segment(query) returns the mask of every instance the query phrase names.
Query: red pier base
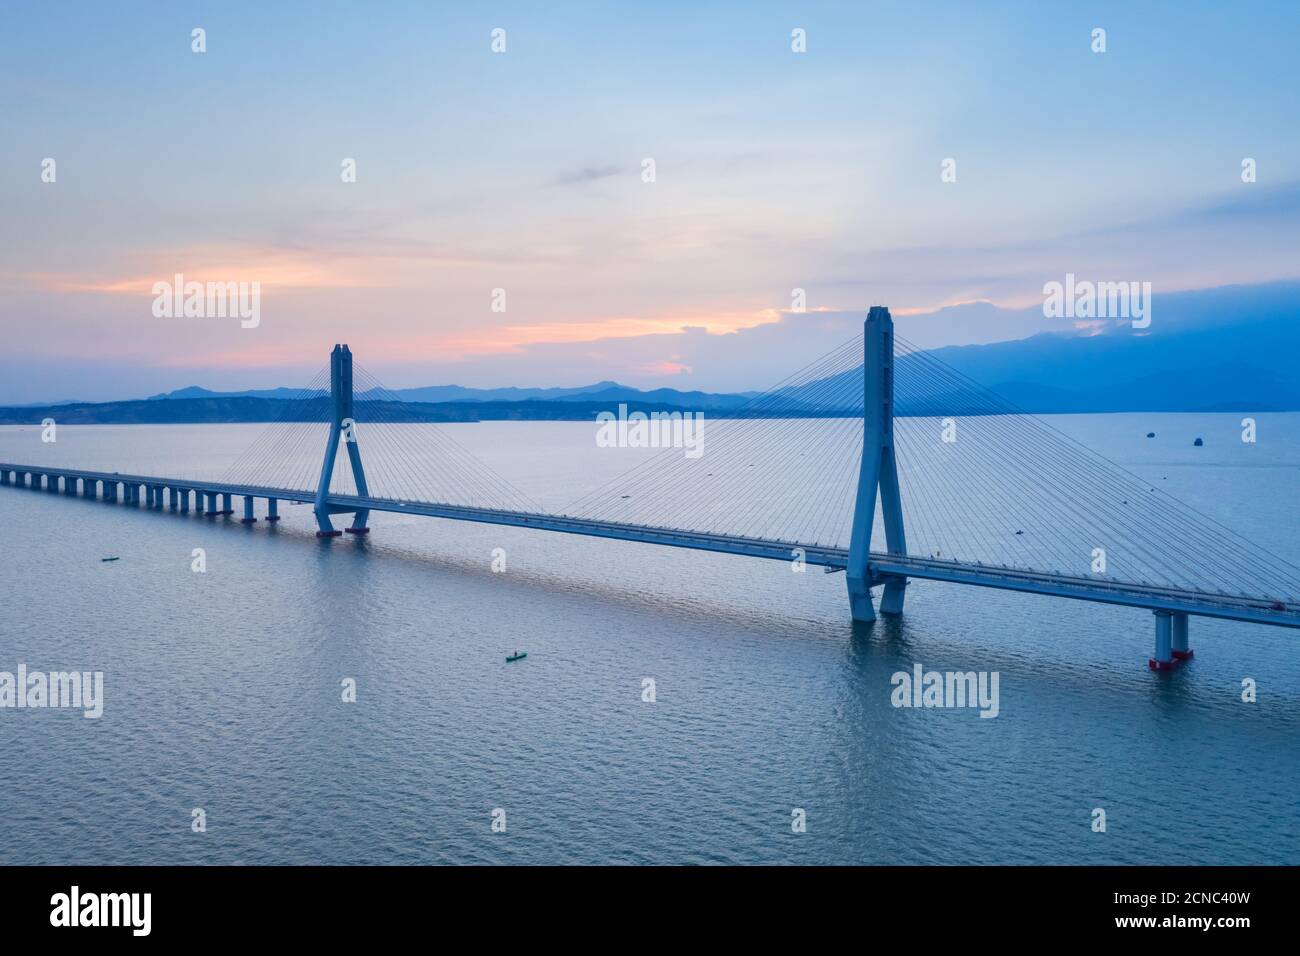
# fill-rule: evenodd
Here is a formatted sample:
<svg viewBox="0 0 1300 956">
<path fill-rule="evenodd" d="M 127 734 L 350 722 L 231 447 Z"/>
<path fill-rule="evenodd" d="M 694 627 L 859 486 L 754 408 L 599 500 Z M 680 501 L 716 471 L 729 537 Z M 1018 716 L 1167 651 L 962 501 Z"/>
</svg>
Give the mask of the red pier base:
<svg viewBox="0 0 1300 956">
<path fill-rule="evenodd" d="M 1150 669 L 1154 671 L 1170 671 L 1175 670 L 1181 665 L 1181 659 L 1177 659 L 1166 661 L 1161 661 L 1151 658 L 1148 662 Z"/>
<path fill-rule="evenodd" d="M 318 538 L 337 537 L 341 536 L 342 532 L 338 530 L 324 531 L 319 530 L 315 533 Z"/>
<path fill-rule="evenodd" d="M 368 527 L 355 528 L 349 527 L 344 529 L 345 533 L 360 535 L 368 534 L 370 530 Z"/>
<path fill-rule="evenodd" d="M 1184 661 L 1191 660 L 1194 656 L 1194 652 L 1191 648 L 1187 650 L 1174 650 L 1171 652 L 1173 657 L 1176 661 Z"/>
</svg>

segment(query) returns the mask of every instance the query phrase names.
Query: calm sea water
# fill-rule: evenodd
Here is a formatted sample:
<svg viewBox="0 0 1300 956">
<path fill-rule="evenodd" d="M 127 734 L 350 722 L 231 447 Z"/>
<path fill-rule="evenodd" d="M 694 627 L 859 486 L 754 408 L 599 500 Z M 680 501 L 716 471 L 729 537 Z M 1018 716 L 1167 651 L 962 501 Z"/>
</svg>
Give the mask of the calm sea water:
<svg viewBox="0 0 1300 956">
<path fill-rule="evenodd" d="M 373 514 L 369 539 L 316 540 L 308 508 L 285 506 L 279 527 L 137 509 L 0 487 L 0 670 L 103 670 L 105 715 L 89 721 L 78 711 L 0 709 L 6 780 L 0 791 L 0 863 L 1136 863 L 1300 863 L 1300 636 L 1288 630 L 1192 619 L 1193 663 L 1171 676 L 1149 673 L 1153 623 L 1148 612 L 922 582 L 912 585 L 902 621 L 851 625 L 842 575 L 792 574 L 787 564 L 399 515 Z M 1300 415 L 1259 415 L 1259 444 L 1242 444 L 1238 416 L 1113 415 L 1052 418 L 1052 423 L 1294 563 L 1300 560 Z M 259 434 L 260 426 L 61 427 L 57 445 L 41 445 L 39 428 L 0 427 L 0 459 L 159 473 L 218 473 Z M 547 507 L 560 507 L 633 463 L 595 445 L 589 423 L 491 423 L 449 427 L 457 439 Z M 1000 672 L 1000 716 L 981 720 L 974 710 L 892 708 L 890 675 L 920 662 L 928 669 Z M 356 679 L 357 703 L 341 702 L 342 679 Z M 1258 682 L 1258 702 L 1240 700 L 1244 677 Z M 192 549 L 205 549 L 207 573 L 191 572 Z M 205 809 L 207 833 L 191 832 L 192 809 Z M 791 832 L 792 809 L 806 811 L 807 832 Z M 1107 832 L 1091 831 L 1093 808 L 1106 810 Z M 491 571 L 494 548 L 506 550 L 507 572 Z M 642 702 L 643 678 L 654 678 L 657 701 Z M 491 831 L 494 809 L 505 810 L 506 833 Z"/>
</svg>

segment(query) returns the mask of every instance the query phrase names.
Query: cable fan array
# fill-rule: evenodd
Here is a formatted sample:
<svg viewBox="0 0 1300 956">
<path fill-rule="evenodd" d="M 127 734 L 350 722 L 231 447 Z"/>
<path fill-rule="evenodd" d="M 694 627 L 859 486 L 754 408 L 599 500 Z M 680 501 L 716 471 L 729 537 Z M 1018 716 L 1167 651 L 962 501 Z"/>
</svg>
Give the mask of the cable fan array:
<svg viewBox="0 0 1300 956">
<path fill-rule="evenodd" d="M 861 453 L 863 389 L 862 368 L 863 340 L 860 335 L 730 413 L 731 417 L 704 422 L 702 455 L 688 458 L 682 449 L 667 449 L 564 509 L 567 516 L 808 544 L 836 545 L 847 539 Z"/>
<path fill-rule="evenodd" d="M 896 441 L 909 553 L 1069 575 L 1240 596 L 1280 599 L 1300 596 L 1300 570 L 1088 448 L 1042 419 L 1026 413 L 895 333 Z"/>
<path fill-rule="evenodd" d="M 396 501 L 433 503 L 534 513 L 542 510 L 536 503 L 457 442 L 427 407 L 408 403 L 384 387 L 372 374 L 353 362 L 353 431 L 359 447 L 369 496 Z M 224 476 L 222 481 L 309 492 L 317 488 L 333 412 L 328 368 L 319 373 L 290 402 Z M 356 495 L 357 490 L 346 450 L 341 443 L 330 480 L 331 494 Z"/>
<path fill-rule="evenodd" d="M 895 334 L 895 441 L 909 554 L 944 560 L 1274 600 L 1300 596 L 1300 571 L 1007 401 Z M 863 438 L 863 339 L 859 335 L 722 419 L 706 422 L 702 457 L 690 459 L 679 449 L 668 449 L 567 507 L 564 513 L 577 517 L 822 546 L 848 547 Z M 883 551 L 883 526 L 878 512 L 872 542 Z"/>
</svg>

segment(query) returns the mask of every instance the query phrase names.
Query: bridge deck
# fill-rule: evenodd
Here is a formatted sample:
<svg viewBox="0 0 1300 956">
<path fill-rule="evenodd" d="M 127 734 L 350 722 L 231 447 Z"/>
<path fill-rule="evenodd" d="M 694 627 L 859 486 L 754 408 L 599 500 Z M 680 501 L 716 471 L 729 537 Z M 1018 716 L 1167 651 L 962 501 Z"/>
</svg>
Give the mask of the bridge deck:
<svg viewBox="0 0 1300 956">
<path fill-rule="evenodd" d="M 1199 592 L 1159 586 L 922 557 L 872 552 L 869 561 L 873 584 L 897 576 L 947 582 L 1295 628 L 1300 628 L 1300 604 L 1284 603 L 1280 609 L 1269 598 Z M 806 564 L 840 571 L 847 566 L 848 550 L 820 545 L 619 523 L 556 515 L 370 497 L 330 495 L 327 504 L 344 512 L 362 509 L 536 529 L 787 561 L 791 561 L 796 548 L 803 550 Z M 74 479 L 155 486 L 205 492 L 314 503 L 315 492 L 301 490 L 0 462 L 0 470 Z"/>
</svg>

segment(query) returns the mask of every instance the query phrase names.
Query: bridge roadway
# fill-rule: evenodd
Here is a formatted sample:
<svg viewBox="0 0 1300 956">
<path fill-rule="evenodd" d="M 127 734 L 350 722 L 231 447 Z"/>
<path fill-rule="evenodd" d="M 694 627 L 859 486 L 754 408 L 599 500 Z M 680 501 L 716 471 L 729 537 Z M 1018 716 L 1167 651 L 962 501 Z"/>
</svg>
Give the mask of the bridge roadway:
<svg viewBox="0 0 1300 956">
<path fill-rule="evenodd" d="M 869 563 L 873 585 L 898 577 L 940 581 L 1142 608 L 1156 611 L 1300 628 L 1300 604 L 1248 597 L 1045 572 L 871 551 Z M 544 530 L 787 561 L 801 548 L 807 564 L 839 572 L 847 567 L 848 549 L 818 545 L 655 527 L 564 516 L 360 496 L 330 495 L 326 504 L 345 513 L 362 509 Z M 89 482 L 157 489 L 156 507 L 162 507 L 161 489 L 204 495 L 244 496 L 246 512 L 250 517 L 253 498 L 314 504 L 317 493 L 311 491 L 0 462 L 0 485 L 28 484 L 19 476 L 30 475 L 53 492 L 62 479 L 65 493 L 73 494 L 79 480 L 84 494 Z"/>
</svg>

